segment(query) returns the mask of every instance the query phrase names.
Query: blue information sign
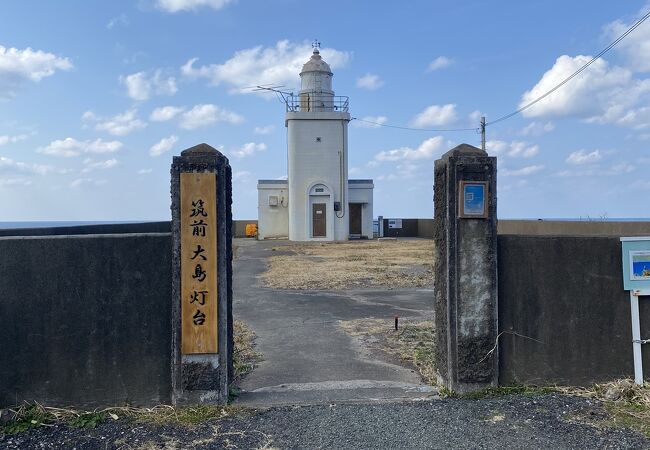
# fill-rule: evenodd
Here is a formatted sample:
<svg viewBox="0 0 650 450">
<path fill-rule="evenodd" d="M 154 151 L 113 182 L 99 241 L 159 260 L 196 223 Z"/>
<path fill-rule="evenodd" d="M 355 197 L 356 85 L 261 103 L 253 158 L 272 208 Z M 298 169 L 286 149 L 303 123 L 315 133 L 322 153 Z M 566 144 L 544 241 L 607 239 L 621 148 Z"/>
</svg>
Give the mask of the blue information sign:
<svg viewBox="0 0 650 450">
<path fill-rule="evenodd" d="M 632 291 L 640 291 L 642 295 L 650 295 L 650 237 L 621 237 L 622 247 L 622 262 L 624 289 Z"/>
<path fill-rule="evenodd" d="M 487 208 L 486 204 L 487 196 L 486 192 L 487 188 L 487 184 L 484 182 L 477 182 L 463 181 L 461 184 L 461 205 L 460 217 L 471 217 L 482 218 L 487 217 Z"/>
</svg>

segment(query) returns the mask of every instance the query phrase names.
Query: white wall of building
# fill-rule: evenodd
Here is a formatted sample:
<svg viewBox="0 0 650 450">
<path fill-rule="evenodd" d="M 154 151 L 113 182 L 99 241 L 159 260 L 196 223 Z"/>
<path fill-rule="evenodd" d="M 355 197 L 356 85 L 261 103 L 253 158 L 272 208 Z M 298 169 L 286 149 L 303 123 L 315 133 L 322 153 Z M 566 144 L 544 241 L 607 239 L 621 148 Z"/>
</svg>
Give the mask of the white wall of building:
<svg viewBox="0 0 650 450">
<path fill-rule="evenodd" d="M 349 180 L 349 199 L 348 203 L 358 203 L 362 204 L 362 232 L 361 234 L 369 239 L 373 239 L 373 193 L 374 185 L 372 180 Z"/>
<path fill-rule="evenodd" d="M 288 205 L 289 199 L 287 182 L 283 180 L 258 180 L 258 239 L 289 237 L 289 220 Z"/>
<path fill-rule="evenodd" d="M 350 117 L 347 112 L 287 112 L 286 118 L 288 150 L 289 211 L 289 239 L 296 241 L 319 240 L 347 240 L 349 220 L 347 208 L 348 201 L 347 166 L 347 130 Z M 324 201 L 328 204 L 327 211 L 327 238 L 313 238 L 312 233 L 311 203 Z M 329 189 L 330 195 L 329 199 L 317 198 L 310 198 L 310 189 L 317 184 L 323 184 Z M 341 202 L 342 211 L 334 211 L 334 202 Z"/>
</svg>

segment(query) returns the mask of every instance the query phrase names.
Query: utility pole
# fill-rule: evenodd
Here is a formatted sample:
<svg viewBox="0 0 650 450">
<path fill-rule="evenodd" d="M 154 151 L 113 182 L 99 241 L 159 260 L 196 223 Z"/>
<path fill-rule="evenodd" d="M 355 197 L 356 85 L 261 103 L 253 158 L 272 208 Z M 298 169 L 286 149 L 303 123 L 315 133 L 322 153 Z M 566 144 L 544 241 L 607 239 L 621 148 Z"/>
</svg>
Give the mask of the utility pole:
<svg viewBox="0 0 650 450">
<path fill-rule="evenodd" d="M 486 131 L 485 133 L 486 125 L 485 116 L 483 116 L 482 115 L 480 124 L 481 134 L 481 148 L 484 152 L 486 149 Z"/>
</svg>

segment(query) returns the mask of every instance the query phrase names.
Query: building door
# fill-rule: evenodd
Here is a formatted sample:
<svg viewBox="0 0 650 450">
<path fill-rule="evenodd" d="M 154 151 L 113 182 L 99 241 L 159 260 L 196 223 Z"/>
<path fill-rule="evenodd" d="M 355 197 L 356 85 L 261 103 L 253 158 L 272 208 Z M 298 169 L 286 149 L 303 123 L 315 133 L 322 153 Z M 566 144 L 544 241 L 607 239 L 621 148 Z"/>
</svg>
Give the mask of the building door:
<svg viewBox="0 0 650 450">
<path fill-rule="evenodd" d="M 312 203 L 312 237 L 326 237 L 326 203 Z"/>
<path fill-rule="evenodd" d="M 360 237 L 362 232 L 362 218 L 361 220 L 362 212 L 362 204 L 358 203 L 349 203 L 349 232 L 351 236 L 356 237 Z"/>
</svg>

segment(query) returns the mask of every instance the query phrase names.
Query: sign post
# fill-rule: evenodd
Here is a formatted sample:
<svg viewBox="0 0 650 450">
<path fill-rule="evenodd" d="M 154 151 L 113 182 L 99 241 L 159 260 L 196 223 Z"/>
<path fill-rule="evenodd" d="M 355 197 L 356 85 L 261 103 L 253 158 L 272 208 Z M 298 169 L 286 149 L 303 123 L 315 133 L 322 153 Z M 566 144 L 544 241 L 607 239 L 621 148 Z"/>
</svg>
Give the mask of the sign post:
<svg viewBox="0 0 650 450">
<path fill-rule="evenodd" d="M 650 343 L 650 339 L 641 339 L 640 331 L 639 296 L 650 296 L 650 237 L 620 237 L 622 244 L 622 261 L 624 289 L 630 291 L 631 317 L 635 379 L 635 383 L 639 385 L 643 385 L 643 377 L 642 344 Z"/>
<path fill-rule="evenodd" d="M 226 403 L 228 395 L 228 386 L 232 376 L 232 314 L 231 171 L 227 158 L 213 148 L 204 143 L 181 152 L 181 157 L 174 157 L 171 170 L 173 270 L 172 283 L 173 304 L 172 313 L 173 340 L 172 345 L 172 382 L 174 403 Z"/>
</svg>

